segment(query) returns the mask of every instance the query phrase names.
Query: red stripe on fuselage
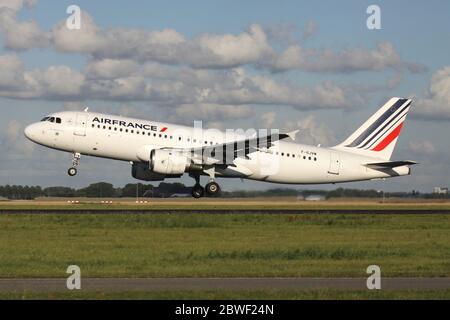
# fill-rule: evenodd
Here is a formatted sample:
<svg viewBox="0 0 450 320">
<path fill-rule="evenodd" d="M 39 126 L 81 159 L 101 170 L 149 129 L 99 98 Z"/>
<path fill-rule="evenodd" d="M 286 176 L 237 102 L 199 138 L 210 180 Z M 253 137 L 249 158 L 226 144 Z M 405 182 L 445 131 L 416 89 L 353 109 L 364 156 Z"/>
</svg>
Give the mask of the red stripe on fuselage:
<svg viewBox="0 0 450 320">
<path fill-rule="evenodd" d="M 167 129 L 169 128 L 165 127 L 164 128 L 160 130 L 160 132 L 164 132 L 168 130 Z"/>
<path fill-rule="evenodd" d="M 402 127 L 403 127 L 403 123 L 402 123 L 396 127 L 391 133 L 376 146 L 371 150 L 374 151 L 381 151 L 385 149 L 390 143 L 400 135 Z"/>
</svg>

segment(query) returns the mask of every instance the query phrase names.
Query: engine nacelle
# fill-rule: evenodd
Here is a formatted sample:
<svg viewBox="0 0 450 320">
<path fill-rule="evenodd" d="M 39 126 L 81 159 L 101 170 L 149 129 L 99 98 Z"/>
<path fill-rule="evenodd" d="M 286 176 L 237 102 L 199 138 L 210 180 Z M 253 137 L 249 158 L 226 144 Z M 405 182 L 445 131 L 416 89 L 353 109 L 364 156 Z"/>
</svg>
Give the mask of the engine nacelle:
<svg viewBox="0 0 450 320">
<path fill-rule="evenodd" d="M 144 181 L 163 181 L 166 177 L 165 175 L 157 173 L 154 172 L 149 169 L 148 165 L 139 163 L 137 163 L 132 165 L 132 176 L 136 179 Z"/>
<path fill-rule="evenodd" d="M 152 150 L 150 156 L 150 162 L 149 166 L 150 170 L 156 173 L 166 175 L 182 175 L 190 165 L 190 161 L 187 156 L 182 153 L 178 151 L 168 150 Z"/>
</svg>

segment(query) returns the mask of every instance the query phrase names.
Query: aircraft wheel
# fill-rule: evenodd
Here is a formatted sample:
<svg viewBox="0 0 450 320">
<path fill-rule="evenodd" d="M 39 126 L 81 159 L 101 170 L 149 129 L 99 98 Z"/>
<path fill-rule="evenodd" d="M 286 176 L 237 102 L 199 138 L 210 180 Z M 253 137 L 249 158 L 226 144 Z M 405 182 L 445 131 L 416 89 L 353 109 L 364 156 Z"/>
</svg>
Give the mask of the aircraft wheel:
<svg viewBox="0 0 450 320">
<path fill-rule="evenodd" d="M 204 195 L 204 188 L 199 185 L 195 185 L 192 189 L 192 196 L 197 199 L 202 198 Z"/>
<path fill-rule="evenodd" d="M 217 196 L 220 192 L 221 189 L 220 188 L 219 184 L 218 184 L 215 182 L 211 182 L 207 184 L 205 188 L 208 195 L 211 196 Z"/>
<path fill-rule="evenodd" d="M 72 177 L 77 175 L 77 169 L 72 167 L 72 169 L 71 167 L 68 171 L 68 175 Z"/>
</svg>

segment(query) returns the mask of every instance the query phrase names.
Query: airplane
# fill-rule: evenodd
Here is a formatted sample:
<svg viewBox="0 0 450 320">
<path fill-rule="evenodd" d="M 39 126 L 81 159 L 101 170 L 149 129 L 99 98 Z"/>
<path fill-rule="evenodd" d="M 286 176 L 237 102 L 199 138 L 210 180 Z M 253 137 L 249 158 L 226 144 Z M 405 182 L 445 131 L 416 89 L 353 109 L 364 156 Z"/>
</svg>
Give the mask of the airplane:
<svg viewBox="0 0 450 320">
<path fill-rule="evenodd" d="M 300 144 L 286 139 L 295 140 L 298 131 L 283 133 L 273 130 L 267 133 L 241 134 L 228 135 L 218 130 L 211 130 L 91 112 L 87 109 L 79 112 L 69 111 L 57 112 L 44 117 L 41 121 L 27 126 L 24 131 L 25 136 L 35 143 L 53 149 L 73 154 L 72 166 L 68 170 L 69 176 L 75 176 L 82 155 L 130 162 L 132 175 L 135 179 L 145 181 L 162 181 L 168 178 L 180 178 L 186 173 L 196 181 L 192 189 L 192 197 L 197 198 L 219 196 L 221 189 L 215 178 L 238 178 L 284 184 L 333 184 L 347 182 L 381 179 L 411 175 L 411 166 L 418 163 L 409 160 L 401 161 L 390 160 L 413 100 L 402 98 L 392 98 L 342 143 L 329 148 Z M 201 176 L 209 176 L 209 182 L 202 188 L 200 181 Z"/>
</svg>

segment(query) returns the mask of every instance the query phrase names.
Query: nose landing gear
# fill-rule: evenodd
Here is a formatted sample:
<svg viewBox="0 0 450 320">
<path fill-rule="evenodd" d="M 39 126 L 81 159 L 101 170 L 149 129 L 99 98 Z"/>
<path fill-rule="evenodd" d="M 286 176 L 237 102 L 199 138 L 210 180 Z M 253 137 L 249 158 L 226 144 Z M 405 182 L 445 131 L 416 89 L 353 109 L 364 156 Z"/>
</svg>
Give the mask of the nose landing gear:
<svg viewBox="0 0 450 320">
<path fill-rule="evenodd" d="M 72 177 L 73 177 L 77 175 L 77 168 L 76 168 L 79 164 L 80 163 L 81 155 L 80 153 L 74 153 L 72 163 L 72 167 L 68 169 L 68 175 Z"/>
<path fill-rule="evenodd" d="M 68 171 L 68 175 L 72 177 L 77 175 L 77 169 L 75 168 L 69 168 Z"/>
</svg>

